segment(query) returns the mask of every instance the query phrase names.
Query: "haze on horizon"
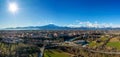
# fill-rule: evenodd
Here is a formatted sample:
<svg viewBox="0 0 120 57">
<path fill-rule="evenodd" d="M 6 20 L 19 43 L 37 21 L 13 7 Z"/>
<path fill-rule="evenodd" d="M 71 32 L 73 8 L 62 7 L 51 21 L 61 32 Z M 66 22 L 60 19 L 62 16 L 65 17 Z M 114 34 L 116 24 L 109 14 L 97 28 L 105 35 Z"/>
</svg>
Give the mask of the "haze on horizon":
<svg viewBox="0 0 120 57">
<path fill-rule="evenodd" d="M 101 26 L 110 27 L 120 27 L 119 25 L 120 17 L 120 1 L 118 0 L 0 0 L 0 28 L 12 27 L 16 27 L 33 26 L 40 26 L 52 23 L 57 25 L 64 26 L 72 26 L 77 27 L 81 26 L 98 27 L 103 27 Z M 12 5 L 11 12 L 9 8 L 10 6 L 8 5 L 12 3 L 15 3 L 15 5 Z"/>
</svg>

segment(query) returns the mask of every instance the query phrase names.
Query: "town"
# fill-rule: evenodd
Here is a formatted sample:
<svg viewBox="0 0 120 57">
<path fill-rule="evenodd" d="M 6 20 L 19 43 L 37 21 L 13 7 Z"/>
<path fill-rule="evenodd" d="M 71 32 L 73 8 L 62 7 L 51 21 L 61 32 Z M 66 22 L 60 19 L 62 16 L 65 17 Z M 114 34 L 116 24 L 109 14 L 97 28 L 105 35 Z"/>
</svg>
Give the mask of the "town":
<svg viewBox="0 0 120 57">
<path fill-rule="evenodd" d="M 11 57 L 9 56 L 16 57 L 50 57 L 48 56 L 55 57 L 61 56 L 70 57 L 94 57 L 113 56 L 115 57 L 120 54 L 120 49 L 119 44 L 120 44 L 119 40 L 120 36 L 120 31 L 116 30 L 45 30 L 47 31 L 41 30 L 1 30 L 0 33 L 0 57 Z"/>
</svg>

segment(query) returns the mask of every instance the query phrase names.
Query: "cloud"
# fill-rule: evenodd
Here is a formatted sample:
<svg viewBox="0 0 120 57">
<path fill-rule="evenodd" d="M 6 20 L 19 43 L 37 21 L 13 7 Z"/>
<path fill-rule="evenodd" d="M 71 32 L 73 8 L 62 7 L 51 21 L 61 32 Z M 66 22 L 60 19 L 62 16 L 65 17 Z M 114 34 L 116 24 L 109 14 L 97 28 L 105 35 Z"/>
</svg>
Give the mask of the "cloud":
<svg viewBox="0 0 120 57">
<path fill-rule="evenodd" d="M 84 22 L 77 20 L 76 23 L 72 24 L 69 24 L 68 27 L 94 27 L 99 28 L 112 27 L 118 27 L 116 26 L 115 26 L 111 23 L 99 23 L 96 21 L 92 23 L 93 22 L 87 21 Z"/>
</svg>

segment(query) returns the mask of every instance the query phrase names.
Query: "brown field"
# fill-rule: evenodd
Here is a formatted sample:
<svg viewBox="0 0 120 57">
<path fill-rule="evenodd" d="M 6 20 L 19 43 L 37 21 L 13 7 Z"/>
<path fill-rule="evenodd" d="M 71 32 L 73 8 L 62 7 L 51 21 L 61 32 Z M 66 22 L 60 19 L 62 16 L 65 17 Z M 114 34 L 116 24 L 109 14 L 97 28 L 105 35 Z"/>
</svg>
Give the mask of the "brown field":
<svg viewBox="0 0 120 57">
<path fill-rule="evenodd" d="M 117 37 L 110 39 L 110 42 L 116 42 L 120 41 L 120 37 Z"/>
</svg>

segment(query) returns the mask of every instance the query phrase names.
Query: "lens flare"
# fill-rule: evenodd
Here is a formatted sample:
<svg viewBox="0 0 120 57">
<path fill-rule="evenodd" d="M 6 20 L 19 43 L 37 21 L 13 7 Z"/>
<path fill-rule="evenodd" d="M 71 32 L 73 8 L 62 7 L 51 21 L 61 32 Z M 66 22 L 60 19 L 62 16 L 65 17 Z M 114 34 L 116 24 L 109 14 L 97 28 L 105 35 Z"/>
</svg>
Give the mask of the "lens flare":
<svg viewBox="0 0 120 57">
<path fill-rule="evenodd" d="M 18 5 L 15 3 L 10 3 L 9 6 L 9 11 L 13 13 L 17 12 L 18 10 Z"/>
</svg>

